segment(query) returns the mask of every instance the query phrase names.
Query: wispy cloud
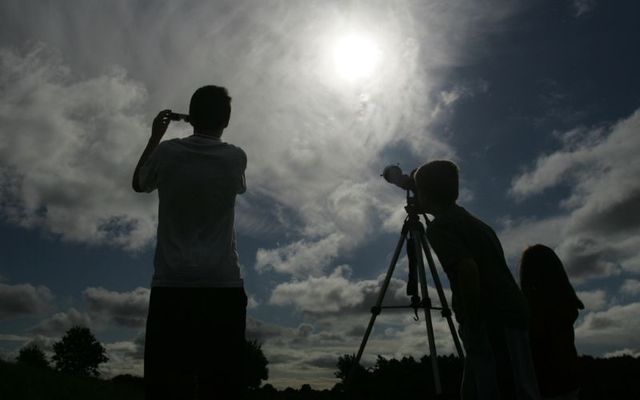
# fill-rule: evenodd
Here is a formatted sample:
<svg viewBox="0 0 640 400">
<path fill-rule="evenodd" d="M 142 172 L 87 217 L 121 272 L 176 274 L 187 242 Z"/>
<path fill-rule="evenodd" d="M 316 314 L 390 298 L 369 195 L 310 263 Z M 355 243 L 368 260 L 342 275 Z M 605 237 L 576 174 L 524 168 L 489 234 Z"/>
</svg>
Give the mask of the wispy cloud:
<svg viewBox="0 0 640 400">
<path fill-rule="evenodd" d="M 597 4 L 597 0 L 571 0 L 571 4 L 573 9 L 573 13 L 576 18 L 579 18 L 591 12 L 596 8 Z"/>
<path fill-rule="evenodd" d="M 422 158 L 453 155 L 444 138 L 430 131 L 430 124 L 443 116 L 456 100 L 468 95 L 468 88 L 443 89 L 443 75 L 429 72 L 447 66 L 464 64 L 470 59 L 469 40 L 479 40 L 489 25 L 498 23 L 514 12 L 514 7 L 499 0 L 489 8 L 470 1 L 423 4 L 404 2 L 370 4 L 330 2 L 319 8 L 305 3 L 275 2 L 194 2 L 177 7 L 166 4 L 148 10 L 135 5 L 116 7 L 62 5 L 46 14 L 27 4 L 6 4 L 5 15 L 32 14 L 33 23 L 21 29 L 44 43 L 35 50 L 2 49 L 3 98 L 0 109 L 2 125 L 2 165 L 3 215 L 17 224 L 45 229 L 68 240 L 112 244 L 132 249 L 147 245 L 155 234 L 156 205 L 153 196 L 137 196 L 129 191 L 130 172 L 142 148 L 151 114 L 167 106 L 183 110 L 192 91 L 199 85 L 212 82 L 227 85 L 234 99 L 231 125 L 225 138 L 244 147 L 249 155 L 248 181 L 252 194 L 269 200 L 271 210 L 278 208 L 285 218 L 276 218 L 255 201 L 242 202 L 239 227 L 248 233 L 273 231 L 269 225 L 295 221 L 289 243 L 263 252 L 277 271 L 295 273 L 303 253 L 322 247 L 323 262 L 313 267 L 319 274 L 336 255 L 361 245 L 365 232 L 394 213 L 394 202 L 377 183 L 381 153 L 390 145 L 406 143 Z M 372 36 L 383 54 L 373 79 L 352 83 L 342 81 L 334 69 L 332 47 L 343 36 L 355 31 Z M 64 16 L 69 32 L 51 21 Z M 169 135 L 185 134 L 180 127 Z M 98 45 L 102 51 L 88 59 Z"/>
</svg>

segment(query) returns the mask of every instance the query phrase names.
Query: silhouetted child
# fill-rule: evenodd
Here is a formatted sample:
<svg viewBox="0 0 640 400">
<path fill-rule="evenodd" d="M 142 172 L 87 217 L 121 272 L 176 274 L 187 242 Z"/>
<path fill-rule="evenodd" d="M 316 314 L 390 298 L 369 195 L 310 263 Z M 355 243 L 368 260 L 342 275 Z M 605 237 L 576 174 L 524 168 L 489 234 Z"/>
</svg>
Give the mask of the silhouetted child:
<svg viewBox="0 0 640 400">
<path fill-rule="evenodd" d="M 224 142 L 220 138 L 229 121 L 232 101 L 224 87 L 205 86 L 193 93 L 189 108 L 189 122 L 193 125 L 194 135 L 160 142 L 169 124 L 172 114 L 170 110 L 161 111 L 153 122 L 151 137 L 134 172 L 133 189 L 137 192 L 150 192 L 158 188 L 159 204 L 157 242 L 145 339 L 144 372 L 147 399 L 234 398 L 242 398 L 244 374 L 246 299 L 239 268 L 234 227 L 234 210 L 236 194 L 246 191 L 244 174 L 248 159 L 242 149 Z"/>
<path fill-rule="evenodd" d="M 527 328 L 527 316 L 525 300 L 507 266 L 499 239 L 490 227 L 456 204 L 458 193 L 458 168 L 452 161 L 433 161 L 422 166 L 414 173 L 420 210 L 434 216 L 434 220 L 428 225 L 427 236 L 449 279 L 452 292 L 452 307 L 455 313 L 466 354 L 461 395 L 463 399 L 503 399 L 513 397 L 520 399 L 540 399 L 530 353 Z"/>
<path fill-rule="evenodd" d="M 578 316 L 578 310 L 583 309 L 584 305 L 577 296 L 570 282 L 560 259 L 552 249 L 540 244 L 528 248 L 523 252 L 520 268 L 520 276 L 521 288 L 527 300 L 530 311 L 530 340 L 533 358 L 541 394 L 546 398 L 561 399 L 578 399 L 578 359 L 574 341 L 574 332 L 573 325 Z"/>
</svg>

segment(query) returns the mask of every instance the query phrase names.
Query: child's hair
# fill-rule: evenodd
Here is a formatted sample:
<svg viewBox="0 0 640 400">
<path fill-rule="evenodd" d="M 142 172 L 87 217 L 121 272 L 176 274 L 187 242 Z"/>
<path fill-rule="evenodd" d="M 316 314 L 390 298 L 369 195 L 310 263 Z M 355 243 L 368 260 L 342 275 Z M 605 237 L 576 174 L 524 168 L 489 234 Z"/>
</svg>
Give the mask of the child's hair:
<svg viewBox="0 0 640 400">
<path fill-rule="evenodd" d="M 452 161 L 446 160 L 436 160 L 422 165 L 415 173 L 415 178 L 417 190 L 424 193 L 428 193 L 429 197 L 441 204 L 446 205 L 455 203 L 458 197 L 459 190 L 458 185 L 458 167 Z"/>
<path fill-rule="evenodd" d="M 205 129 L 216 129 L 225 128 L 228 124 L 230 118 L 231 106 L 231 101 L 226 88 L 212 85 L 208 85 L 200 88 L 195 91 L 191 98 L 189 109 L 189 119 L 194 128 Z"/>
<path fill-rule="evenodd" d="M 534 298 L 536 294 L 544 296 L 553 301 L 567 301 L 578 309 L 583 309 L 584 306 L 577 296 L 574 289 L 570 283 L 562 262 L 554 251 L 550 248 L 541 244 L 537 244 L 527 248 L 523 253 L 520 266 L 520 278 L 521 288 L 526 297 L 530 299 Z"/>
</svg>

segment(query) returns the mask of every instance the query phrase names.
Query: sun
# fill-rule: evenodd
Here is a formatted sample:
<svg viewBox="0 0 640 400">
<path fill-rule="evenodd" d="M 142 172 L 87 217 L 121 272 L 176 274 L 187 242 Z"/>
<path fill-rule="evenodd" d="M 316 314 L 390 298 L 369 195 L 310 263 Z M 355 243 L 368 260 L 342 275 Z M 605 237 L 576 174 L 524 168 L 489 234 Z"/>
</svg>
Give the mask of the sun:
<svg viewBox="0 0 640 400">
<path fill-rule="evenodd" d="M 351 34 L 338 39 L 333 50 L 333 59 L 336 72 L 343 78 L 349 81 L 357 81 L 371 77 L 375 71 L 380 59 L 380 50 L 376 43 L 370 38 L 364 35 L 355 34 Z"/>
</svg>

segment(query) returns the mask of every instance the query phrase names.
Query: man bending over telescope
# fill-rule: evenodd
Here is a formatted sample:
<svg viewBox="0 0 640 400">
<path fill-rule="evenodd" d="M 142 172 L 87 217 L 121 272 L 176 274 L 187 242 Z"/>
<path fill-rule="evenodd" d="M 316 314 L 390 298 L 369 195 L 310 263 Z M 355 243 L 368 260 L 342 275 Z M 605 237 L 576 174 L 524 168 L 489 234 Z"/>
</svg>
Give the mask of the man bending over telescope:
<svg viewBox="0 0 640 400">
<path fill-rule="evenodd" d="M 449 279 L 452 292 L 452 306 L 455 313 L 466 354 L 462 387 L 462 399 L 485 399 L 490 400 L 510 398 L 536 400 L 540 397 L 530 352 L 527 331 L 527 310 L 525 300 L 507 266 L 500 241 L 494 231 L 486 224 L 455 203 L 458 197 L 458 167 L 450 161 L 433 161 L 420 167 L 414 175 L 419 210 L 433 215 L 435 219 L 428 225 L 427 236 Z"/>
</svg>

